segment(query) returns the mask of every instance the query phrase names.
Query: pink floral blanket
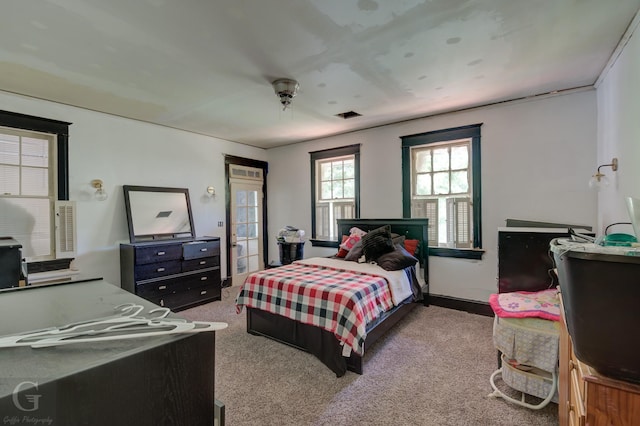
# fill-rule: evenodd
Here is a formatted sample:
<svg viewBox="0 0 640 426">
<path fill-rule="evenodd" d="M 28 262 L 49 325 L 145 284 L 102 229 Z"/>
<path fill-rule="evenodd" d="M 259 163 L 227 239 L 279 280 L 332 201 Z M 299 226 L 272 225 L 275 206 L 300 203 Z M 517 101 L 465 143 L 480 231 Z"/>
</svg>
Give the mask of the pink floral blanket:
<svg viewBox="0 0 640 426">
<path fill-rule="evenodd" d="M 492 294 L 489 299 L 489 304 L 497 316 L 508 318 L 515 318 L 536 317 L 556 321 L 560 321 L 560 310 L 558 292 L 557 288 L 535 292 L 515 292 Z"/>
</svg>

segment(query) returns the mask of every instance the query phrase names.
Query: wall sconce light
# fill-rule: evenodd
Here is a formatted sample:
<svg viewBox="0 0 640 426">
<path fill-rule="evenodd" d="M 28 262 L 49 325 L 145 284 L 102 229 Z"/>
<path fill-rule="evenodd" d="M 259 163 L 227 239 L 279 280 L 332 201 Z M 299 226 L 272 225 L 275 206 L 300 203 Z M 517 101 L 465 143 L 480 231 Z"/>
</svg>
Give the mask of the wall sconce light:
<svg viewBox="0 0 640 426">
<path fill-rule="evenodd" d="M 605 187 L 609 185 L 609 179 L 606 175 L 601 172 L 601 167 L 611 167 L 614 172 L 618 170 L 618 158 L 613 158 L 610 164 L 604 164 L 599 166 L 596 173 L 591 178 L 589 182 L 589 187 L 595 189 L 599 189 Z"/>
<path fill-rule="evenodd" d="M 96 189 L 94 196 L 98 201 L 103 201 L 107 199 L 108 195 L 106 191 L 104 190 L 103 181 L 99 179 L 95 179 L 91 181 L 91 186 Z"/>
<path fill-rule="evenodd" d="M 215 197 L 216 192 L 214 187 L 213 186 L 209 186 L 206 188 L 206 192 L 208 196 L 212 198 Z"/>
</svg>

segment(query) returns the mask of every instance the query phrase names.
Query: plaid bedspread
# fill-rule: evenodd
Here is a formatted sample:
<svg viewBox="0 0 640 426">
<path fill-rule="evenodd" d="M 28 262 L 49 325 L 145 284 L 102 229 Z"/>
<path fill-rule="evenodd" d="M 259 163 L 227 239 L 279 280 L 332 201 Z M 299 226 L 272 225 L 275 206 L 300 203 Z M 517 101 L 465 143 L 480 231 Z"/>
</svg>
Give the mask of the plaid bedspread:
<svg viewBox="0 0 640 426">
<path fill-rule="evenodd" d="M 366 324 L 394 306 L 386 279 L 382 277 L 357 273 L 338 269 L 294 263 L 253 273 L 248 276 L 236 300 L 236 313 L 241 313 L 244 306 L 255 308 L 286 317 L 304 323 L 320 327 L 333 333 L 342 342 L 358 354 L 363 355 L 366 335 Z"/>
</svg>

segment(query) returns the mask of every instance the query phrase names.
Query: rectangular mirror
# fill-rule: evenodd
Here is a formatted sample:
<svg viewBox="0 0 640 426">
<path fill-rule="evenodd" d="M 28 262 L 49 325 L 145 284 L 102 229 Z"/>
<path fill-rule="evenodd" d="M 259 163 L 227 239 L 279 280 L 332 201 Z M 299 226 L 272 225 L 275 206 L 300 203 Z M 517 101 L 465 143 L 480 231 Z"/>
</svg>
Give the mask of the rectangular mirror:
<svg viewBox="0 0 640 426">
<path fill-rule="evenodd" d="M 167 239 L 195 239 L 195 233 L 188 189 L 179 188 L 156 187 L 123 185 L 130 240 L 131 243 Z"/>
</svg>

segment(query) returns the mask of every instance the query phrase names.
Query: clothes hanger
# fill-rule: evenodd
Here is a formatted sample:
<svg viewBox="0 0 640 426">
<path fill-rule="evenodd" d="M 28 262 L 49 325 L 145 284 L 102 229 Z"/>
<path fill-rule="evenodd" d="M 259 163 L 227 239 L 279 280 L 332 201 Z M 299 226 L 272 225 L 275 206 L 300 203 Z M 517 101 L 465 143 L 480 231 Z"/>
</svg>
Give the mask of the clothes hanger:
<svg viewBox="0 0 640 426">
<path fill-rule="evenodd" d="M 29 346 L 33 348 L 40 348 L 75 343 L 83 343 L 136 338 L 163 335 L 221 330 L 227 327 L 227 323 L 214 322 L 190 321 L 180 318 L 168 318 L 171 309 L 165 308 L 156 308 L 149 311 L 147 317 L 139 315 L 144 310 L 144 306 L 131 303 L 125 303 L 114 308 L 119 314 L 95 319 L 76 322 L 58 327 L 52 327 L 4 336 L 0 336 L 0 348 L 11 347 Z"/>
</svg>

